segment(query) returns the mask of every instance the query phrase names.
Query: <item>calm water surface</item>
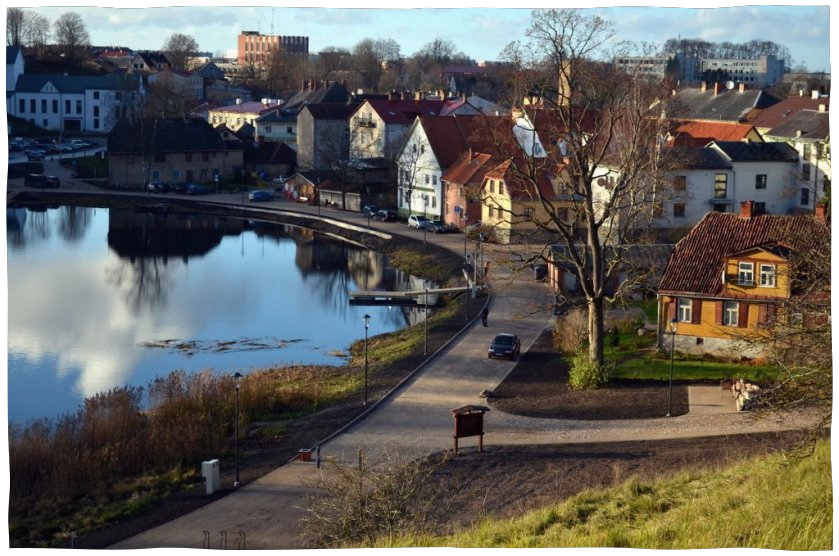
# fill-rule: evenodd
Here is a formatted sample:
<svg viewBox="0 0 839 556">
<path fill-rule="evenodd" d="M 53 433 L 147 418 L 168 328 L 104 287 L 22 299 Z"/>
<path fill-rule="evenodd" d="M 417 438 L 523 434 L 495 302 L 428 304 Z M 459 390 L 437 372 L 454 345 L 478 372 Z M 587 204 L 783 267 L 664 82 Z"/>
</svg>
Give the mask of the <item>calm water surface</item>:
<svg viewBox="0 0 839 556">
<path fill-rule="evenodd" d="M 370 314 L 370 336 L 402 328 L 423 314 L 415 309 L 349 306 L 348 292 L 363 289 L 402 290 L 421 287 L 422 281 L 393 269 L 382 254 L 293 227 L 230 218 L 190 215 L 159 215 L 120 209 L 65 207 L 47 210 L 7 209 L 8 315 L 8 420 L 21 422 L 75 411 L 86 397 L 124 385 L 146 386 L 150 380 L 176 369 L 194 371 L 210 368 L 222 373 L 287 363 L 342 364 L 349 343 L 364 337 L 364 313 Z"/>
</svg>

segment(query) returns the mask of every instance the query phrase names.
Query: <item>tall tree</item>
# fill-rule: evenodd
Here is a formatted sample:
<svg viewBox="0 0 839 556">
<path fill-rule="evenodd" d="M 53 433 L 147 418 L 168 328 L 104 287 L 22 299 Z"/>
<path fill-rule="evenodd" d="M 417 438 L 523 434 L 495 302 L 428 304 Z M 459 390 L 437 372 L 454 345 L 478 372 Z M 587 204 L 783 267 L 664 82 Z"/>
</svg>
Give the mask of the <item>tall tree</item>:
<svg viewBox="0 0 839 556">
<path fill-rule="evenodd" d="M 367 38 L 357 43 L 353 50 L 354 68 L 361 78 L 362 86 L 365 90 L 376 91 L 382 72 L 382 65 L 376 49 L 375 40 Z"/>
<path fill-rule="evenodd" d="M 587 306 L 588 354 L 590 362 L 600 369 L 604 363 L 604 313 L 607 302 L 614 293 L 610 289 L 626 257 L 626 246 L 653 217 L 656 195 L 662 195 L 663 182 L 659 142 L 665 127 L 652 107 L 661 93 L 648 80 L 638 79 L 594 58 L 600 54 L 610 61 L 618 52 L 601 52 L 614 38 L 613 26 L 601 17 L 585 15 L 578 9 L 533 10 L 526 43 L 507 46 L 512 60 L 519 64 L 535 104 L 525 112 L 527 116 L 519 125 L 519 151 L 509 152 L 510 172 L 518 188 L 543 210 L 509 214 L 511 219 L 527 219 L 548 238 L 538 254 L 524 263 L 531 264 L 540 258 L 556 264 L 549 255 L 562 252 L 562 265 L 572 269 Z M 559 200 L 556 191 L 568 190 L 569 194 Z M 528 140 L 528 133 L 541 141 Z M 548 179 L 554 187 L 545 187 Z"/>
<path fill-rule="evenodd" d="M 34 52 L 37 58 L 43 57 L 45 49 L 49 39 L 50 29 L 50 23 L 49 19 L 39 14 L 32 12 L 27 12 L 27 23 L 25 29 L 25 39 L 26 43 Z"/>
<path fill-rule="evenodd" d="M 83 52 L 90 44 L 90 40 L 88 32 L 84 23 L 80 15 L 75 12 L 65 12 L 54 22 L 54 33 L 56 42 L 60 46 L 65 59 L 69 63 L 73 63 L 79 60 Z"/>
<path fill-rule="evenodd" d="M 180 33 L 173 33 L 167 40 L 162 48 L 173 68 L 180 69 L 185 69 L 189 58 L 193 56 L 198 52 L 199 48 L 198 44 L 192 36 Z"/>
<path fill-rule="evenodd" d="M 11 7 L 7 9 L 7 46 L 15 46 L 19 47 L 23 45 L 25 37 L 25 32 L 26 14 L 23 9 Z"/>
</svg>

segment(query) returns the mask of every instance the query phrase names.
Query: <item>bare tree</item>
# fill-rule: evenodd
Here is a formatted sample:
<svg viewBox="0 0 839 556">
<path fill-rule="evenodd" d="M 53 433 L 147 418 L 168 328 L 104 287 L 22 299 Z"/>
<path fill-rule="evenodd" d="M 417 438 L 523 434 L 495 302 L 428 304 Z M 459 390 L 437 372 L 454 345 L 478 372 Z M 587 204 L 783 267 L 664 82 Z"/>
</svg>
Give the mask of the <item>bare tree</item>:
<svg viewBox="0 0 839 556">
<path fill-rule="evenodd" d="M 80 58 L 82 53 L 90 44 L 90 40 L 88 32 L 84 23 L 80 15 L 75 12 L 65 12 L 54 22 L 54 29 L 55 39 L 57 43 L 61 48 L 67 62 L 72 63 L 76 61 Z"/>
<path fill-rule="evenodd" d="M 50 23 L 49 19 L 39 14 L 31 12 L 27 12 L 27 22 L 25 28 L 25 43 L 34 51 L 35 56 L 39 58 L 43 56 L 45 48 L 48 42 L 50 33 Z"/>
<path fill-rule="evenodd" d="M 162 49 L 174 69 L 185 69 L 189 58 L 193 56 L 198 52 L 199 48 L 197 41 L 190 35 L 179 33 L 173 33 L 167 40 L 163 46 Z"/>
<path fill-rule="evenodd" d="M 362 164 L 365 153 L 370 146 L 365 134 L 354 131 L 335 127 L 328 130 L 318 138 L 318 145 L 319 155 L 325 166 L 329 169 L 341 192 L 342 200 L 342 209 L 346 210 L 346 194 L 348 185 L 355 181 Z"/>
<path fill-rule="evenodd" d="M 360 76 L 362 81 L 362 87 L 366 90 L 376 91 L 382 72 L 382 65 L 376 49 L 376 41 L 368 38 L 357 43 L 353 50 L 354 68 Z"/>
<path fill-rule="evenodd" d="M 20 8 L 13 8 L 11 7 L 7 9 L 7 46 L 15 46 L 19 47 L 23 45 L 25 36 L 25 29 L 26 19 L 24 10 Z"/>
<path fill-rule="evenodd" d="M 588 358 L 597 369 L 604 365 L 604 316 L 606 304 L 613 295 L 610 286 L 621 270 L 627 251 L 625 247 L 652 218 L 655 199 L 663 186 L 659 144 L 665 125 L 651 107 L 660 94 L 647 80 L 636 79 L 609 64 L 594 61 L 594 56 L 614 38 L 612 25 L 599 17 L 584 15 L 580 9 L 533 10 L 527 43 L 507 46 L 529 84 L 531 108 L 519 134 L 518 152 L 509 154 L 511 175 L 540 211 L 509 214 L 512 219 L 530 219 L 535 228 L 548 238 L 538 254 L 523 262 L 528 266 L 540 259 L 556 264 L 554 257 L 560 252 L 563 266 L 572 269 L 588 309 Z M 542 157 L 536 140 L 526 141 L 527 130 L 541 141 Z M 556 193 L 564 189 L 570 193 L 560 201 Z M 544 187 L 549 179 L 554 187 Z M 605 57 L 611 61 L 616 52 Z"/>
</svg>

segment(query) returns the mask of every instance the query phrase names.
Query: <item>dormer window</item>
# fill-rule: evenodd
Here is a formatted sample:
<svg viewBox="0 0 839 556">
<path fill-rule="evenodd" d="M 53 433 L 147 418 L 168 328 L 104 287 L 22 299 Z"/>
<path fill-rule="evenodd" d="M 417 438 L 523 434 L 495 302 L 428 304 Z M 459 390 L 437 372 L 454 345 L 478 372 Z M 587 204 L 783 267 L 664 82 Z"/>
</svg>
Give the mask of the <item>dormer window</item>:
<svg viewBox="0 0 839 556">
<path fill-rule="evenodd" d="M 740 262 L 738 265 L 738 285 L 745 286 L 754 286 L 754 263 L 748 262 Z"/>
</svg>

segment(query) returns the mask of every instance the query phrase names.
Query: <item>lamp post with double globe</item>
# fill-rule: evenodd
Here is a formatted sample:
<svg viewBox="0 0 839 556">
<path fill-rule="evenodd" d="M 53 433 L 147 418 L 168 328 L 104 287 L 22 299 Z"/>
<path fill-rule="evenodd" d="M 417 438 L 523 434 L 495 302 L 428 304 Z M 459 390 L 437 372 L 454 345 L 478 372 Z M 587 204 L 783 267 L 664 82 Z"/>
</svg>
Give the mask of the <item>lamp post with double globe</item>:
<svg viewBox="0 0 839 556">
<path fill-rule="evenodd" d="M 239 461 L 239 404 L 240 382 L 243 375 L 237 371 L 233 376 L 234 380 L 236 394 L 235 403 L 235 456 L 236 476 L 235 478 L 234 487 L 238 487 L 240 478 L 239 474 L 240 470 Z"/>
<path fill-rule="evenodd" d="M 674 366 L 675 338 L 677 330 L 678 322 L 676 318 L 673 318 L 669 324 L 669 332 L 671 335 L 671 350 L 670 373 L 669 378 L 668 401 L 668 407 L 666 416 L 671 417 L 672 401 L 673 370 Z"/>
<path fill-rule="evenodd" d="M 366 406 L 368 402 L 368 338 L 369 322 L 372 317 L 368 314 L 363 315 L 365 330 L 365 356 L 364 379 L 364 406 Z"/>
</svg>

